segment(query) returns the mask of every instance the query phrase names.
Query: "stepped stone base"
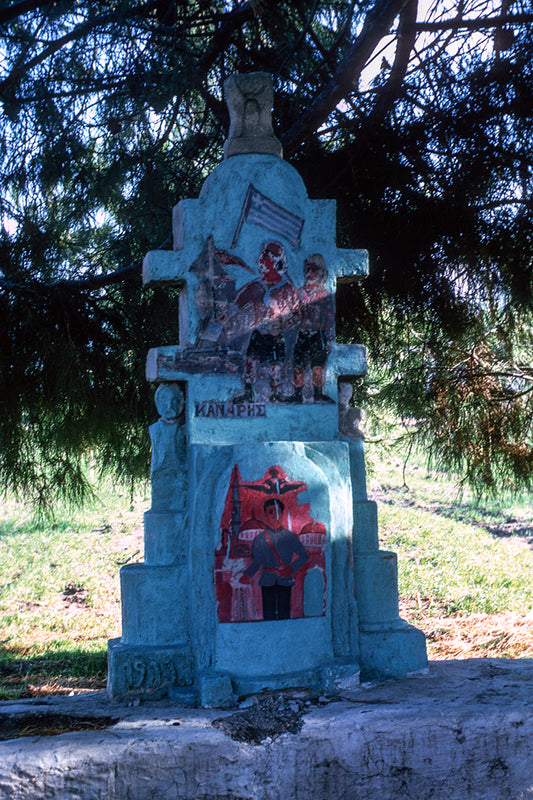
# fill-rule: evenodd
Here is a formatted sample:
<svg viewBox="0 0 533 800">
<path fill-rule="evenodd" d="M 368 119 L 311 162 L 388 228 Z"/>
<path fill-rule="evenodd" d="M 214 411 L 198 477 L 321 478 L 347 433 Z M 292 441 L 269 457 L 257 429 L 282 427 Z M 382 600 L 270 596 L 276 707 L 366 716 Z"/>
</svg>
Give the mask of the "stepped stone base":
<svg viewBox="0 0 533 800">
<path fill-rule="evenodd" d="M 28 800 L 40 797 L 61 800 L 252 800 L 427 800 L 533 800 L 533 708 L 532 704 L 533 660 L 481 660 L 432 662 L 426 673 L 365 687 L 345 689 L 341 698 L 305 699 L 301 691 L 270 699 L 294 715 L 282 733 L 254 739 L 249 723 L 255 700 L 247 699 L 240 711 L 187 709 L 167 700 L 123 707 L 109 702 L 104 692 L 66 697 L 0 703 L 0 731 L 18 718 L 58 714 L 72 718 L 113 716 L 114 722 L 105 730 L 78 731 L 49 737 L 41 736 L 0 742 L 0 798 Z"/>
</svg>

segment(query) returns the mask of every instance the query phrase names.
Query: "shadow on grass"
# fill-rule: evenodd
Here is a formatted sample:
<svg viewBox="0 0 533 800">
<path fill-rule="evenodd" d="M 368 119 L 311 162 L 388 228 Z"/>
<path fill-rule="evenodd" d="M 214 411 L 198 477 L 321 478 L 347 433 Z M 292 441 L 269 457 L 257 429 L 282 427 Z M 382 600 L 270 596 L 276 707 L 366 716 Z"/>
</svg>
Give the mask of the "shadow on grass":
<svg viewBox="0 0 533 800">
<path fill-rule="evenodd" d="M 73 525 L 70 519 L 53 519 L 32 517 L 21 522 L 18 518 L 6 517 L 0 521 L 0 540 L 8 537 L 41 534 L 50 531 L 60 534 L 73 529 Z"/>
<path fill-rule="evenodd" d="M 482 504 L 473 505 L 468 502 L 445 502 L 418 498 L 409 488 L 382 485 L 374 497 L 379 502 L 389 505 L 417 509 L 438 515 L 461 523 L 479 528 L 497 538 L 521 538 L 526 540 L 529 546 L 533 548 L 533 518 L 502 515 L 501 511 Z"/>
<path fill-rule="evenodd" d="M 57 694 L 65 694 L 104 689 L 106 684 L 107 668 L 107 654 L 105 650 L 97 651 L 90 651 L 79 649 L 64 649 L 37 655 L 21 655 L 16 648 L 3 647 L 0 651 L 0 700 L 22 699 Z"/>
</svg>

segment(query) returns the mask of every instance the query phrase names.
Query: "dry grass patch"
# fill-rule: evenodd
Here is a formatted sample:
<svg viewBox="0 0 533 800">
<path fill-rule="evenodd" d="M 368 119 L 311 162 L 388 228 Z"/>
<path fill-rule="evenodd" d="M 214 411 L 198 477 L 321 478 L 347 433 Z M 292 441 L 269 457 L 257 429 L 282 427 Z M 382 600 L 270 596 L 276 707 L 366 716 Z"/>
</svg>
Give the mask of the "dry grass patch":
<svg viewBox="0 0 533 800">
<path fill-rule="evenodd" d="M 420 606 L 416 601 L 401 599 L 400 610 L 402 617 L 423 631 L 427 640 L 428 658 L 433 659 L 506 658 L 533 658 L 533 613 L 523 614 L 509 612 L 494 614 L 465 614 L 455 613 L 451 615 L 435 614 L 435 609 L 424 605 Z"/>
</svg>

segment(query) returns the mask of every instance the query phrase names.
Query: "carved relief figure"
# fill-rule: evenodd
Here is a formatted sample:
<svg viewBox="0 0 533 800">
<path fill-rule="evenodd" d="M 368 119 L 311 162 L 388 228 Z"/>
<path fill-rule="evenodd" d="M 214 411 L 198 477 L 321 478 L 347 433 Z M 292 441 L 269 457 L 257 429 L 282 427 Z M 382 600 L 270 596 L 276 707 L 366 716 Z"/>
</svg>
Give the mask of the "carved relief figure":
<svg viewBox="0 0 533 800">
<path fill-rule="evenodd" d="M 313 402 L 334 403 L 332 399 L 324 394 L 327 361 L 334 335 L 335 314 L 333 297 L 325 288 L 328 272 L 323 258 L 319 253 L 306 258 L 304 265 L 304 282 L 302 287 L 298 289 L 299 313 L 299 328 L 293 355 L 294 374 L 293 379 L 294 390 L 292 395 L 284 398 L 284 402 L 302 403 L 306 369 L 311 369 L 311 382 L 313 390 Z"/>
<path fill-rule="evenodd" d="M 271 112 L 273 102 L 273 92 L 271 79 L 268 74 L 260 72 L 251 73 L 232 75 L 227 78 L 224 84 L 224 92 L 230 115 L 230 127 L 227 141 L 224 146 L 225 157 L 248 152 L 256 153 L 262 152 L 280 157 L 282 152 L 280 143 L 273 135 Z"/>
<path fill-rule="evenodd" d="M 353 392 L 352 384 L 347 382 L 340 382 L 338 393 L 338 408 L 339 430 L 340 434 L 352 440 L 361 439 L 365 437 L 360 427 L 361 425 L 361 411 L 359 408 L 350 406 L 350 402 Z"/>
<path fill-rule="evenodd" d="M 177 383 L 162 383 L 155 392 L 155 403 L 160 419 L 149 428 L 152 447 L 151 470 L 152 500 L 152 511 L 182 510 L 185 506 L 186 486 L 186 463 L 185 438 L 182 425 L 179 419 L 184 407 L 184 395 Z"/>
<path fill-rule="evenodd" d="M 284 245 L 275 240 L 268 241 L 262 248 L 257 259 L 258 276 L 237 290 L 237 279 L 233 273 L 242 269 L 254 273 L 243 260 L 214 245 L 213 237 L 209 235 L 204 249 L 188 270 L 199 278 L 194 296 L 198 317 L 198 333 L 194 344 L 184 349 L 179 368 L 185 371 L 239 375 L 242 380 L 242 391 L 230 400 L 231 406 L 258 403 L 335 403 L 324 391 L 328 358 L 334 338 L 335 316 L 333 295 L 326 289 L 328 271 L 322 254 L 314 254 L 304 260 L 302 286 L 297 290 L 288 275 L 288 261 Z"/>
<path fill-rule="evenodd" d="M 230 265 L 237 266 L 244 269 L 253 274 L 252 270 L 240 259 L 224 250 L 216 248 L 212 236 L 208 236 L 206 247 L 199 257 L 191 266 L 189 271 L 201 277 L 200 283 L 195 293 L 195 303 L 199 317 L 199 334 L 191 352 L 217 353 L 230 347 L 229 338 L 232 329 L 228 324 L 224 325 L 224 321 L 228 322 L 227 312 L 234 302 L 237 294 L 236 287 L 236 280 L 228 272 L 226 268 Z"/>
<path fill-rule="evenodd" d="M 224 86 L 226 100 L 230 114 L 230 127 L 228 139 L 255 136 L 273 136 L 271 113 L 273 101 L 273 91 L 271 81 L 266 73 L 251 73 L 234 75 L 227 79 Z"/>
</svg>

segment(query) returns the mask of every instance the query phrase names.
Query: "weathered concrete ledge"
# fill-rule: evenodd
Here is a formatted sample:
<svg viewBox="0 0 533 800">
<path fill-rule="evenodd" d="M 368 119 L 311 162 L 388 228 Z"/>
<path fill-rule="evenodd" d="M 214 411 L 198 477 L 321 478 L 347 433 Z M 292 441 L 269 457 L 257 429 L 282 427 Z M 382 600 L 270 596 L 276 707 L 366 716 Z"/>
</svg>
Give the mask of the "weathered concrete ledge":
<svg viewBox="0 0 533 800">
<path fill-rule="evenodd" d="M 482 800 L 528 800 L 533 797 L 533 660 L 481 660 L 432 662 L 427 673 L 355 690 L 335 701 L 304 704 L 301 692 L 289 706 L 302 712 L 294 717 L 300 732 L 269 737 L 257 744 L 237 740 L 227 731 L 213 725 L 214 720 L 231 721 L 236 711 L 186 709 L 161 701 L 126 708 L 108 702 L 105 693 L 0 703 L 0 729 L 17 716 L 59 714 L 73 718 L 112 716 L 116 721 L 107 729 L 10 740 L 0 743 L 0 797 L 7 800 L 63 799 L 74 800 L 291 800 Z"/>
</svg>

